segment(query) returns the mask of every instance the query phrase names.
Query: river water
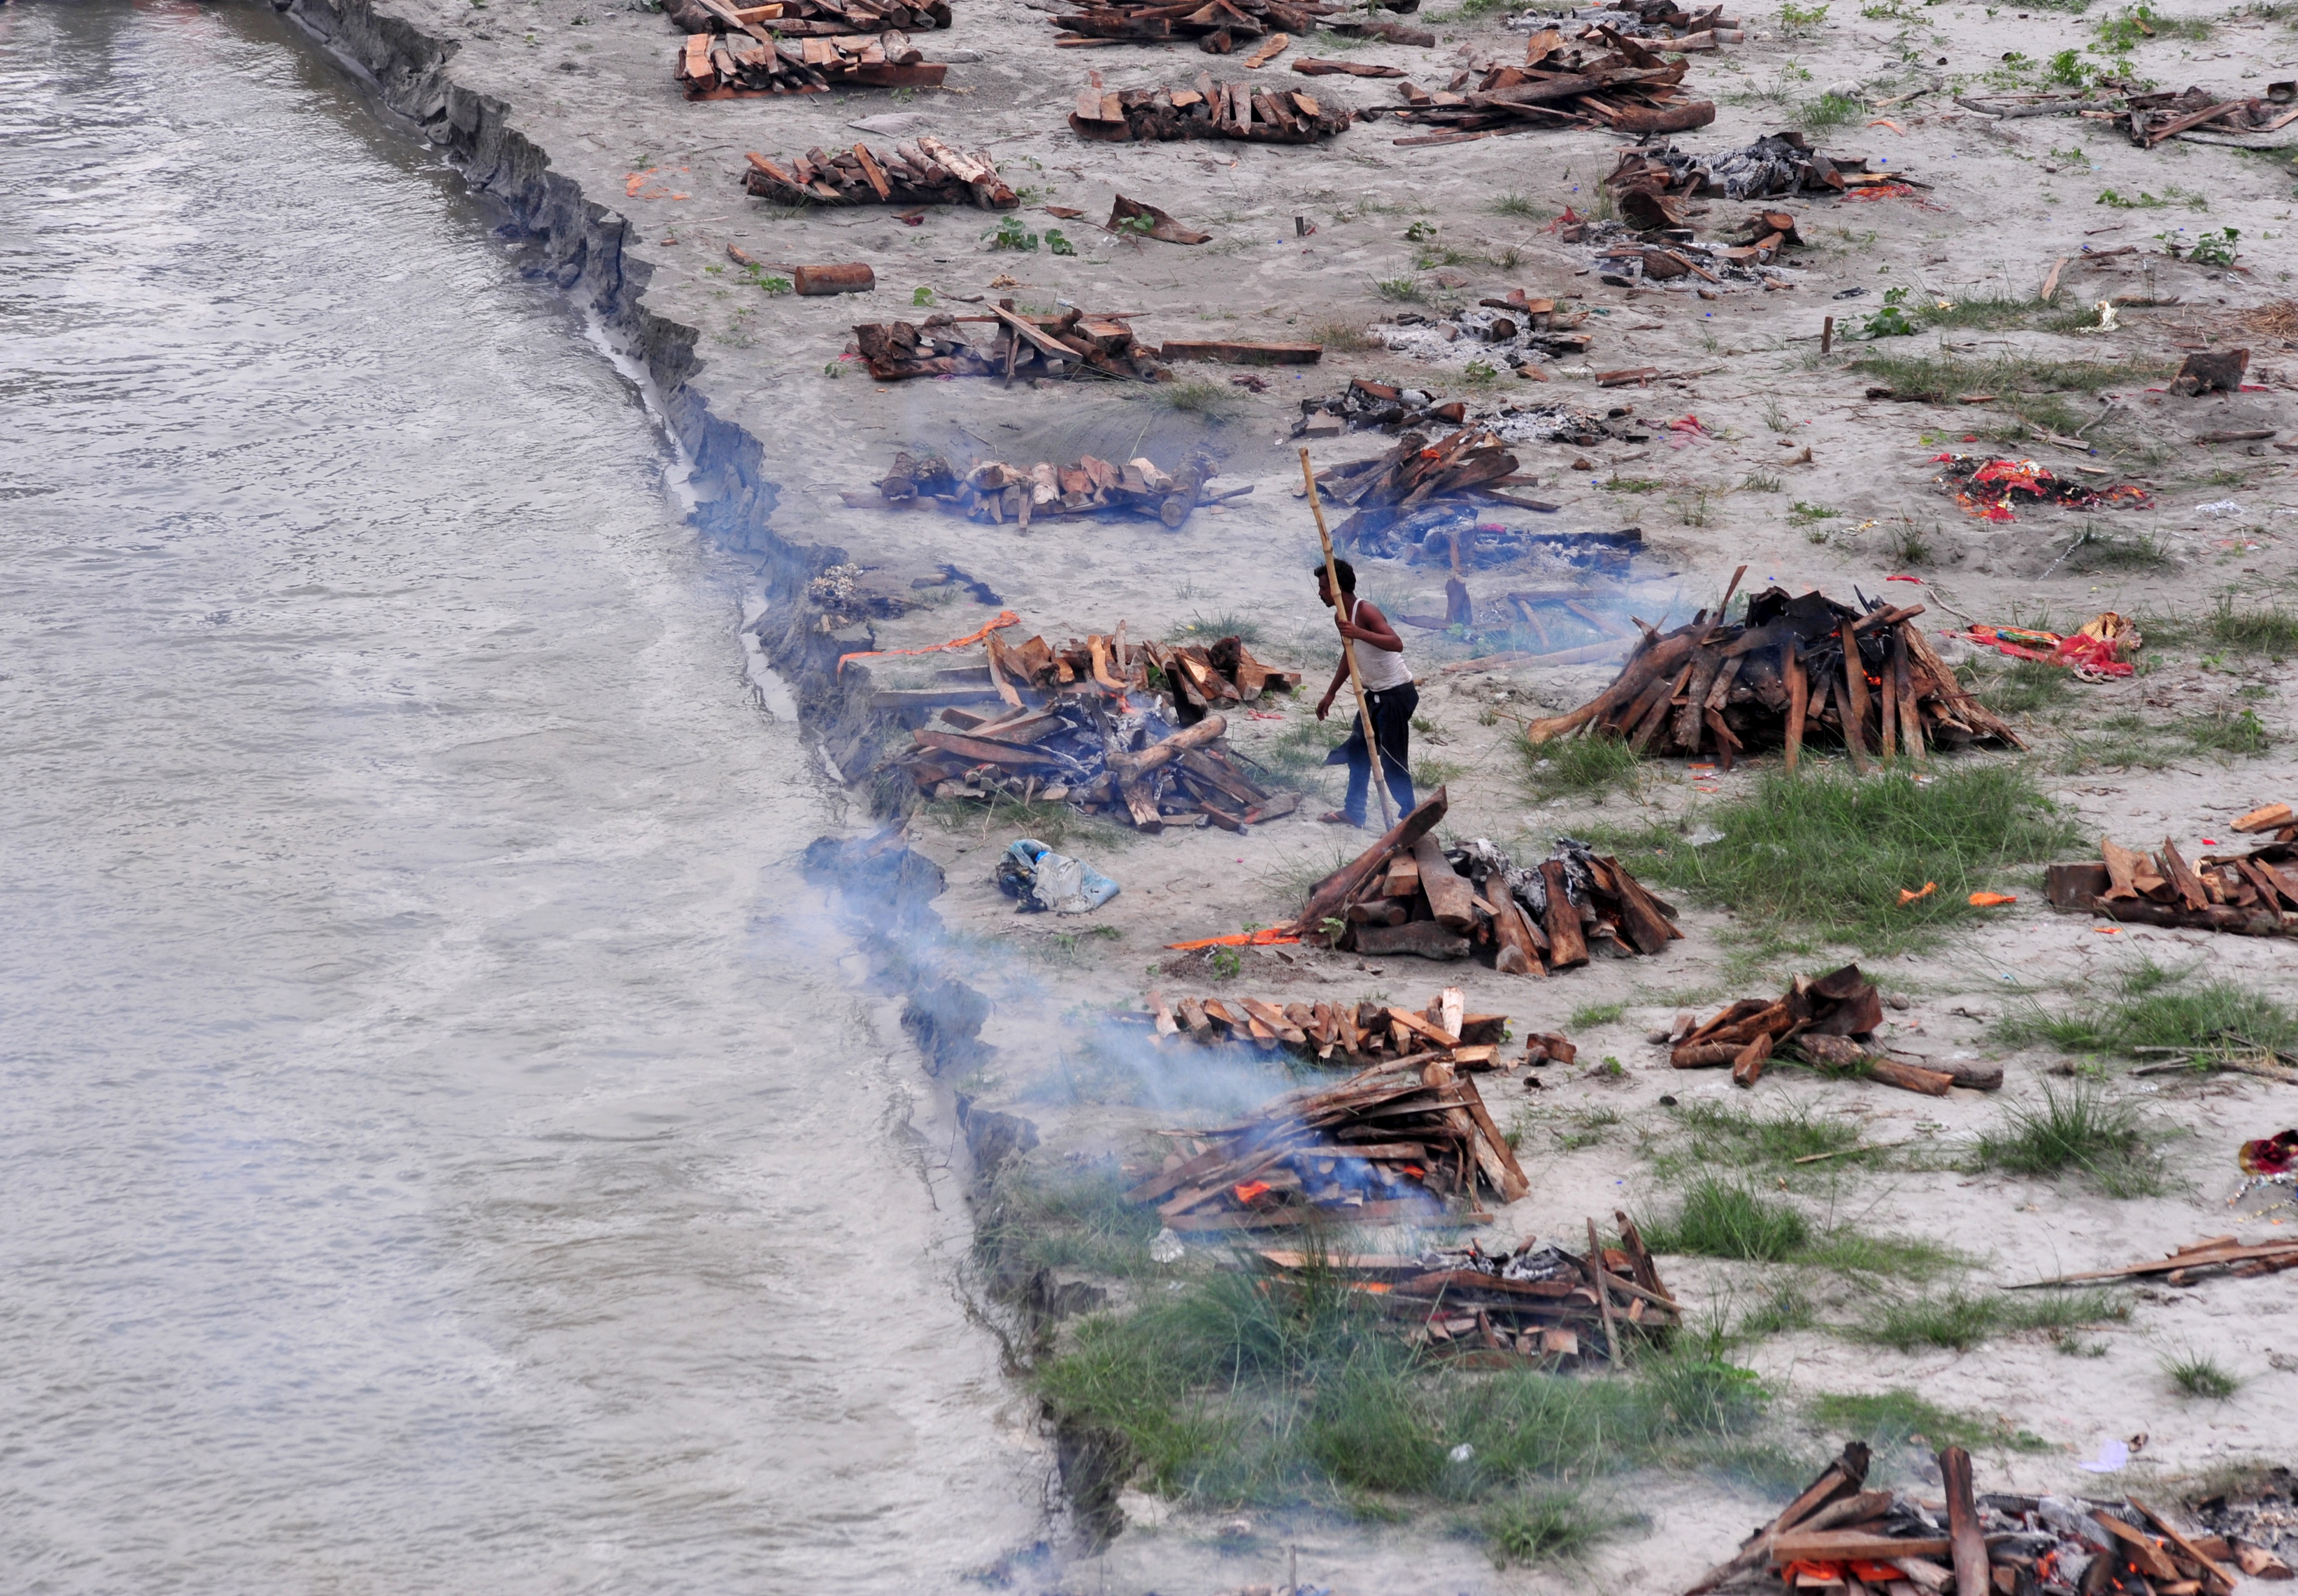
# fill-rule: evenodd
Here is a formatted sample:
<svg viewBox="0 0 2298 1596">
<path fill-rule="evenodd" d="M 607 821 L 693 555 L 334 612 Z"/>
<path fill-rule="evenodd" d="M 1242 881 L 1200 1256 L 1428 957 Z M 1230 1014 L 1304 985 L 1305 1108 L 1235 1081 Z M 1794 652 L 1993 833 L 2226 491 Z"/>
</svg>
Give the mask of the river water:
<svg viewBox="0 0 2298 1596">
<path fill-rule="evenodd" d="M 526 282 L 455 178 L 267 7 L 40 0 L 0 8 L 0 1585 L 35 1592 L 909 1592 L 943 1589 L 1035 1533 L 1045 1470 L 954 1280 L 965 1240 L 939 1141 L 912 1127 L 913 1067 L 851 992 L 844 951 L 791 861 L 833 815 L 793 729 L 760 707 L 736 639 L 742 578 L 681 524 L 672 458 L 636 393 L 565 307 Z"/>
</svg>

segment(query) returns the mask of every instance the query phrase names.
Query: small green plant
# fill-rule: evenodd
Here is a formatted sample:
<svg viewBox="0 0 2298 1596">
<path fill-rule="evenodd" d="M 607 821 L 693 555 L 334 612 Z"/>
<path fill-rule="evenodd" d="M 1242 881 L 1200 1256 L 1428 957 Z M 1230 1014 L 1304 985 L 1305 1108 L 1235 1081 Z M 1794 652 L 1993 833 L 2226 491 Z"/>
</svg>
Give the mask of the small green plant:
<svg viewBox="0 0 2298 1596">
<path fill-rule="evenodd" d="M 1750 472 L 1740 485 L 1746 491 L 1773 493 L 1784 492 L 1783 479 L 1775 473 L 1758 468 Z"/>
<path fill-rule="evenodd" d="M 1058 229 L 1047 228 L 1043 236 L 1045 244 L 1049 253 L 1057 256 L 1075 256 L 1077 252 L 1072 243 Z"/>
<path fill-rule="evenodd" d="M 1781 29 L 1788 37 L 1809 37 L 1816 33 L 1826 21 L 1830 7 L 1826 4 L 1806 6 L 1796 4 L 1796 0 L 1783 0 L 1779 19 Z"/>
<path fill-rule="evenodd" d="M 1497 214 L 1525 220 L 1543 220 L 1552 213 L 1550 208 L 1523 194 L 1509 191 L 1492 202 L 1491 209 Z"/>
<path fill-rule="evenodd" d="M 1803 527 L 1817 522 L 1842 517 L 1842 512 L 1833 509 L 1797 500 L 1791 504 L 1787 517 L 1791 525 Z"/>
<path fill-rule="evenodd" d="M 2188 257 L 2194 263 L 2223 268 L 2232 267 L 2236 260 L 2239 230 L 2230 226 L 2211 232 L 2205 232 L 2195 238 L 2190 247 Z M 2175 246 L 2170 246 L 2172 253 L 2177 253 Z"/>
<path fill-rule="evenodd" d="M 921 285 L 913 289 L 912 299 L 913 306 L 922 307 L 930 307 L 933 305 L 936 298 L 934 291 L 930 287 Z"/>
<path fill-rule="evenodd" d="M 1230 419 L 1239 411 L 1241 401 L 1236 389 L 1204 378 L 1193 378 L 1186 381 L 1159 385 L 1156 393 L 1172 410 L 1194 415 L 1206 422 L 1219 423 Z"/>
<path fill-rule="evenodd" d="M 1782 1262 L 1809 1248 L 1813 1239 L 1811 1226 L 1800 1211 L 1755 1192 L 1744 1185 L 1705 1176 L 1690 1185 L 1674 1215 L 1655 1219 L 1643 1228 L 1650 1247 L 1662 1253 L 1773 1262 Z"/>
<path fill-rule="evenodd" d="M 750 276 L 751 282 L 769 296 L 791 293 L 794 285 L 789 278 L 780 276 L 762 276 L 753 268 Z"/>
<path fill-rule="evenodd" d="M 1320 344 L 1328 351 L 1338 352 L 1360 352 L 1383 347 L 1376 340 L 1367 335 L 1361 326 L 1352 322 L 1325 322 L 1311 329 L 1311 341 Z"/>
<path fill-rule="evenodd" d="M 1033 252 L 1039 247 L 1039 236 L 1026 230 L 1019 218 L 1009 216 L 1004 219 L 994 232 L 984 235 L 993 251 Z"/>
<path fill-rule="evenodd" d="M 1647 493 L 1659 490 L 1666 484 L 1659 479 L 1650 478 L 1623 477 L 1616 474 L 1601 485 L 1608 492 L 1635 494 Z"/>
<path fill-rule="evenodd" d="M 2067 1332 L 2104 1321 L 2128 1319 L 2129 1309 L 2102 1292 L 1974 1293 L 1957 1286 L 1938 1294 L 1881 1299 L 1852 1332 L 1857 1338 L 1910 1353 L 1934 1347 L 1966 1352 L 1994 1336 L 2024 1331 Z"/>
<path fill-rule="evenodd" d="M 1242 956 L 1236 948 L 1223 948 L 1214 949 L 1209 961 L 1210 967 L 1216 979 L 1226 981 L 1235 980 L 1242 973 L 1243 964 Z"/>
<path fill-rule="evenodd" d="M 1479 358 L 1471 360 L 1463 369 L 1461 379 L 1465 385 L 1479 388 L 1488 388 L 1497 385 L 1501 379 L 1501 372 L 1489 361 Z"/>
<path fill-rule="evenodd" d="M 2298 611 L 2270 605 L 2236 608 L 2230 595 L 2221 595 L 2207 623 L 2205 632 L 2210 641 L 2228 649 L 2267 655 L 2278 661 L 2298 651 Z"/>
<path fill-rule="evenodd" d="M 1797 120 L 1805 128 L 1815 130 L 1844 126 L 1856 122 L 1865 114 L 1865 107 L 1857 98 L 1828 92 L 1803 103 L 1797 110 Z"/>
<path fill-rule="evenodd" d="M 1823 1393 L 1811 1403 L 1812 1417 L 1831 1431 L 1861 1435 L 1878 1450 L 1908 1448 L 1931 1452 L 1953 1444 L 1969 1449 L 1999 1446 L 2021 1451 L 2043 1452 L 2056 1450 L 2046 1440 L 1999 1418 L 1989 1422 L 1938 1407 L 1905 1386 L 1874 1394 Z"/>
<path fill-rule="evenodd" d="M 1527 1490 L 1488 1508 L 1480 1521 L 1495 1567 L 1578 1561 L 1608 1534 L 1635 1521 L 1622 1515 L 1593 1509 L 1582 1493 L 1567 1486 Z"/>
<path fill-rule="evenodd" d="M 1575 1033 L 1615 1022 L 1624 1013 L 1626 1006 L 1623 1002 L 1583 1004 L 1573 1011 L 1566 1022 L 1567 1030 Z"/>
<path fill-rule="evenodd" d="M 1865 342 L 1888 337 L 1915 335 L 1921 329 L 1905 304 L 1910 291 L 1904 287 L 1894 287 L 1885 292 L 1882 306 L 1857 321 L 1844 332 L 1845 338 Z"/>
<path fill-rule="evenodd" d="M 2193 1399 L 2222 1402 L 2231 1398 L 2240 1388 L 2242 1381 L 2221 1366 L 2213 1357 L 2190 1350 L 2164 1357 L 2162 1367 L 2176 1389 Z"/>
<path fill-rule="evenodd" d="M 1416 243 L 1432 241 L 1437 237 L 1437 228 L 1432 224 L 1419 219 L 1409 224 L 1402 235 L 1406 240 Z"/>
<path fill-rule="evenodd" d="M 1426 298 L 1425 293 L 1418 278 L 1410 274 L 1385 278 L 1375 279 L 1373 286 L 1381 298 L 1400 302 L 1418 302 Z"/>
<path fill-rule="evenodd" d="M 2176 185 L 2166 185 L 2162 197 L 2142 189 L 2134 196 L 2127 196 L 2112 187 L 2102 190 L 2095 203 L 2114 209 L 2127 210 L 2163 209 L 2180 203 L 2192 211 L 2207 211 L 2209 203 L 2205 195 L 2184 189 Z"/>
</svg>

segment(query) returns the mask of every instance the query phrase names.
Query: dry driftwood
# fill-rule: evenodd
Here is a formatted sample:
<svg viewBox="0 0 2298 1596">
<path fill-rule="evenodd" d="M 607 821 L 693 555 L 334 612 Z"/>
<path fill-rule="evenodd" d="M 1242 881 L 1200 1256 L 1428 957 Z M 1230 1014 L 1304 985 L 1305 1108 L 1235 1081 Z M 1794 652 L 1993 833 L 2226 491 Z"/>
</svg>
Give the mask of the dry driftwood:
<svg viewBox="0 0 2298 1596">
<path fill-rule="evenodd" d="M 1422 145 L 1561 127 L 1595 128 L 1643 136 L 1699 128 L 1715 120 L 1714 103 L 1691 99 L 1679 87 L 1689 68 L 1683 57 L 1668 62 L 1661 53 L 1608 28 L 1598 28 L 1595 35 L 1610 48 L 1591 53 L 1566 44 L 1560 30 L 1550 27 L 1532 35 L 1521 62 L 1489 61 L 1456 74 L 1445 90 L 1431 92 L 1408 81 L 1399 87 L 1407 106 L 1395 113 L 1397 120 L 1444 129 L 1398 139 L 1398 145 Z"/>
<path fill-rule="evenodd" d="M 2158 855 L 2125 848 L 2102 838 L 2102 861 L 2052 864 L 2046 872 L 2046 896 L 2054 909 L 2091 914 L 2122 922 L 2214 930 L 2243 935 L 2280 937 L 2298 935 L 2298 842 L 2276 839 L 2241 855 L 2204 854 L 2190 865 L 2171 839 L 2166 838 Z M 2255 829 L 2283 829 L 2275 816 L 2286 805 L 2256 813 L 2269 818 Z"/>
<path fill-rule="evenodd" d="M 890 151 L 856 143 L 850 150 L 830 153 L 818 147 L 776 162 L 756 153 L 748 153 L 745 187 L 751 195 L 782 204 L 893 205 L 962 204 L 993 211 L 1014 211 L 1020 203 L 983 152 L 963 154 L 936 137 L 926 136 L 896 145 Z"/>
<path fill-rule="evenodd" d="M 698 100 L 828 92 L 832 87 L 940 87 L 946 71 L 946 64 L 927 62 L 905 34 L 844 35 L 776 39 L 761 25 L 741 33 L 690 34 L 674 59 L 674 78 L 688 99 Z"/>
<path fill-rule="evenodd" d="M 1349 127 L 1353 113 L 1346 108 L 1328 106 L 1305 90 L 1259 87 L 1244 82 L 1219 82 L 1201 72 L 1194 87 L 1110 91 L 1095 84 L 1079 93 L 1068 123 L 1080 136 L 1106 142 L 1148 141 L 1215 138 L 1288 144 L 1309 144 L 1336 136 Z"/>
</svg>

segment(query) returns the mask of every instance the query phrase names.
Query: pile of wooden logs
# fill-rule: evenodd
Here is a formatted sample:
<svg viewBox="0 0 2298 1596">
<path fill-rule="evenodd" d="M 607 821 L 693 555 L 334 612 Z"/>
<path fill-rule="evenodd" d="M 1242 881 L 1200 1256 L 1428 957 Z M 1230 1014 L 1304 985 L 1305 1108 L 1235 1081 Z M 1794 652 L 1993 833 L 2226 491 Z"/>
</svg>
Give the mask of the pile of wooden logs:
<svg viewBox="0 0 2298 1596">
<path fill-rule="evenodd" d="M 1488 1253 L 1471 1245 L 1409 1255 L 1318 1254 L 1292 1250 L 1265 1250 L 1256 1255 L 1283 1286 L 1317 1269 L 1335 1274 L 1376 1296 L 1385 1316 L 1430 1356 L 1462 1367 L 1500 1369 L 1531 1363 L 1562 1369 L 1593 1360 L 1621 1363 L 1624 1341 L 1632 1336 L 1658 1342 L 1681 1320 L 1681 1313 L 1633 1221 L 1616 1210 L 1621 1245 L 1602 1246 L 1591 1218 L 1584 1254 L 1528 1236 L 1511 1253 Z"/>
<path fill-rule="evenodd" d="M 1265 690 L 1292 690 L 1300 674 L 1269 668 L 1254 658 L 1238 638 L 1224 638 L 1209 646 L 1127 645 L 1122 624 L 1112 636 L 1095 635 L 1055 650 L 1037 636 L 1017 646 L 987 636 L 988 679 L 1007 707 L 988 715 L 954 705 L 940 708 L 940 724 L 913 729 L 913 746 L 879 768 L 903 775 L 935 798 L 1008 798 L 1069 804 L 1128 820 L 1138 829 L 1153 833 L 1172 819 L 1232 831 L 1293 812 L 1298 795 L 1274 791 L 1240 772 L 1221 743 L 1227 720 L 1209 705 L 1256 700 Z M 1153 668 L 1163 685 L 1152 687 Z"/>
<path fill-rule="evenodd" d="M 1131 381 L 1171 381 L 1158 347 L 1137 341 L 1127 316 L 1069 310 L 1054 318 L 1016 312 L 1012 300 L 1002 300 L 980 317 L 938 313 L 922 323 L 856 324 L 856 347 L 873 377 L 881 381 L 948 375 L 1035 378 L 1090 376 Z M 990 325 L 996 329 L 987 347 L 977 351 L 959 330 L 961 325 Z"/>
<path fill-rule="evenodd" d="M 2002 1068 L 1967 1061 L 1905 1063 L 1864 1043 L 1883 1023 L 1881 994 L 1853 963 L 1819 978 L 1798 976 L 1777 1000 L 1740 999 L 1699 1025 L 1688 1013 L 1680 1017 L 1671 1037 L 1671 1063 L 1677 1070 L 1730 1066 L 1735 1085 L 1753 1087 L 1774 1054 L 1790 1053 L 1825 1072 L 1850 1073 L 1923 1095 L 1942 1096 L 1955 1086 L 1991 1091 L 2002 1086 Z"/>
<path fill-rule="evenodd" d="M 1326 1063 L 1357 1068 L 1408 1054 L 1439 1053 L 1457 1070 L 1476 1073 L 1503 1068 L 1500 1056 L 1508 1031 L 1507 1015 L 1467 1013 L 1464 995 L 1459 988 L 1445 988 L 1426 1009 L 1417 1012 L 1371 1003 L 1278 1003 L 1252 998 L 1186 997 L 1170 1005 L 1159 990 L 1147 993 L 1145 1013 L 1133 1017 L 1147 1022 L 1159 1043 L 1186 1038 L 1203 1046 L 1235 1041 L 1269 1053 L 1283 1048 Z M 1568 1054 L 1571 1046 L 1559 1037 L 1542 1039 L 1561 1045 Z"/>
<path fill-rule="evenodd" d="M 1839 193 L 1858 187 L 1907 181 L 1904 171 L 1870 172 L 1866 158 L 1831 156 L 1814 150 L 1802 131 L 1789 131 L 1765 136 L 1737 149 L 1703 153 L 1682 151 L 1671 145 L 1661 147 L 1624 150 L 1604 183 L 1630 224 L 1642 227 L 1681 225 L 1688 199 L 1721 197 L 1734 201 L 1805 192 Z M 1667 201 L 1657 208 L 1645 200 L 1631 201 L 1635 194 Z"/>
<path fill-rule="evenodd" d="M 853 507 L 934 508 L 946 514 L 1001 525 L 1010 520 L 1025 532 L 1038 518 L 1095 515 L 1143 516 L 1178 531 L 1195 508 L 1251 492 L 1251 486 L 1215 493 L 1209 486 L 1216 469 L 1208 456 L 1193 452 L 1170 474 L 1145 456 L 1119 466 L 1088 455 L 1066 467 L 1041 461 L 1026 467 L 998 461 L 981 461 L 961 472 L 941 455 L 897 453 L 893 468 L 872 492 L 849 492 L 842 496 Z"/>
<path fill-rule="evenodd" d="M 2133 94 L 2126 98 L 2129 133 L 2133 144 L 2146 149 L 2190 130 L 2241 136 L 2265 134 L 2298 121 L 2298 109 L 2292 84 L 2277 84 L 2267 98 L 2247 97 L 2222 101 L 2197 87 L 2180 91 Z"/>
<path fill-rule="evenodd" d="M 737 6 L 725 0 L 665 0 L 662 9 L 681 33 L 744 32 L 761 28 L 784 37 L 929 30 L 949 28 L 953 22 L 948 0 L 774 0 L 765 4 Z"/>
<path fill-rule="evenodd" d="M 2017 733 L 1964 691 L 1913 623 L 1925 607 L 1892 608 L 1877 600 L 1854 609 L 1814 591 L 1794 599 L 1776 585 L 1751 597 L 1743 623 L 1719 624 L 1702 612 L 1688 625 L 1666 633 L 1649 633 L 1611 685 L 1590 702 L 1566 715 L 1532 722 L 1525 732 L 1533 746 L 1574 732 L 1624 738 L 1641 754 L 1715 752 L 1728 771 L 1736 754 L 1756 747 L 1781 746 L 1790 771 L 1810 731 L 1820 727 L 1843 740 L 1856 768 L 1865 771 L 1872 749 L 1889 760 L 1901 748 L 1920 764 L 1926 746 L 1960 747 L 1981 740 L 2023 748 Z"/>
<path fill-rule="evenodd" d="M 1552 509 L 1542 503 L 1518 501 L 1499 485 L 1515 475 L 1519 463 L 1496 434 L 1474 426 L 1459 428 L 1433 445 L 1420 433 L 1405 433 L 1394 448 L 1381 455 L 1326 468 L 1317 478 L 1318 492 L 1329 501 L 1352 508 L 1352 513 L 1331 530 L 1336 546 L 1347 547 L 1385 530 L 1402 517 L 1447 498 L 1517 504 L 1520 509 Z"/>
<path fill-rule="evenodd" d="M 1095 42 L 1164 43 L 1194 37 L 1205 53 L 1228 54 L 1239 40 L 1263 38 L 1284 30 L 1296 36 L 1314 31 L 1319 19 L 1344 8 L 1315 0 L 1087 0 L 1073 12 L 1052 16 L 1053 25 L 1065 31 L 1055 44 L 1072 46 Z"/>
<path fill-rule="evenodd" d="M 2170 839 L 2165 838 L 2158 855 L 2128 848 L 2102 839 L 2102 861 L 2048 865 L 2046 877 L 2046 897 L 2054 908 L 2086 913 L 2122 922 L 2274 937 L 2298 935 L 2298 841 L 2274 839 L 2241 855 L 2210 853 L 2190 865 Z M 2247 815 L 2232 824 L 2236 831 L 2285 832 L 2292 816 L 2290 806 L 2279 804 Z"/>
<path fill-rule="evenodd" d="M 1314 1224 L 1365 1225 L 1477 1223 L 1490 1217 L 1477 1206 L 1479 1188 L 1506 1203 L 1525 1196 L 1530 1186 L 1473 1080 L 1433 1053 L 1383 1062 L 1333 1087 L 1293 1092 L 1269 1102 L 1238 1124 L 1203 1131 L 1169 1133 L 1184 1146 L 1127 1195 L 1134 1203 L 1155 1204 L 1161 1222 L 1177 1232 L 1264 1229 Z"/>
<path fill-rule="evenodd" d="M 1566 127 L 1593 128 L 1642 136 L 1702 128 L 1715 120 L 1714 103 L 1690 98 L 1680 87 L 1689 66 L 1682 56 L 1670 62 L 1645 45 L 1607 29 L 1600 30 L 1610 48 L 1594 55 L 1566 44 L 1560 31 L 1550 27 L 1531 36 L 1522 63 L 1495 62 L 1458 75 L 1446 90 L 1432 93 L 1409 82 L 1400 86 L 1407 104 L 1396 120 L 1445 131 L 1399 139 L 1401 145 L 1426 145 L 1483 136 Z"/>
<path fill-rule="evenodd" d="M 991 211 L 1017 210 L 1020 202 L 983 152 L 963 154 L 936 137 L 924 136 L 897 145 L 890 153 L 857 143 L 849 150 L 831 154 L 817 147 L 778 163 L 755 153 L 748 153 L 744 188 L 753 196 L 788 205 L 938 204 L 969 205 Z"/>
<path fill-rule="evenodd" d="M 2247 1244 L 2230 1235 L 2208 1238 L 2179 1248 L 2166 1256 L 2104 1269 L 2078 1272 L 2022 1284 L 2012 1289 L 2054 1287 L 2094 1284 L 2104 1281 L 2162 1277 L 2168 1285 L 2183 1289 L 2199 1279 L 2224 1273 L 2234 1278 L 2252 1278 L 2298 1268 L 2298 1237 Z"/>
<path fill-rule="evenodd" d="M 1606 23 L 1608 27 L 1632 37 L 1665 39 L 1668 50 L 1692 51 L 1717 48 L 1721 44 L 1743 42 L 1740 21 L 1723 16 L 1724 5 L 1720 3 L 1706 12 L 1696 12 L 1686 10 L 1675 0 L 1612 0 L 1606 9 L 1633 13 L 1634 21 Z M 1592 27 L 1583 30 L 1581 37 L 1594 35 L 1598 30 Z"/>
<path fill-rule="evenodd" d="M 1854 1441 L 1784 1510 L 1746 1539 L 1736 1553 L 1687 1588 L 1682 1596 L 1766 1586 L 1793 1590 L 1951 1592 L 1971 1596 L 2013 1591 L 2040 1595 L 2177 1591 L 2194 1596 L 2231 1596 L 2238 1574 L 2288 1569 L 2261 1547 L 2252 1558 L 2218 1536 L 2189 1536 L 2136 1497 L 2111 1501 L 2005 1493 L 1975 1493 L 1971 1459 L 1961 1446 L 1944 1447 L 1935 1454 L 1942 1501 L 1925 1501 L 1893 1491 L 1864 1489 L 1871 1456 L 1867 1444 Z"/>
<path fill-rule="evenodd" d="M 1655 955 L 1678 937 L 1673 908 L 1646 890 L 1615 860 L 1570 839 L 1559 839 L 1556 853 L 1534 867 L 1520 868 L 1484 839 L 1447 854 L 1432 832 L 1449 804 L 1447 790 L 1440 788 L 1355 859 L 1315 885 L 1291 929 L 1304 939 L 1370 955 L 1412 955 L 1436 959 L 1463 958 L 1487 951 L 1497 972 L 1537 976 L 1584 964 L 1594 949 L 1611 956 Z"/>
<path fill-rule="evenodd" d="M 693 33 L 674 57 L 674 76 L 688 100 L 705 100 L 827 92 L 833 87 L 915 87 L 941 86 L 946 64 L 927 62 L 904 33 L 889 32 L 879 35 L 847 35 L 776 40 L 769 37 Z M 763 36 L 766 29 L 754 26 L 750 33 Z"/>
<path fill-rule="evenodd" d="M 1333 435 L 1341 431 L 1370 428 L 1393 434 L 1406 427 L 1459 427 L 1467 417 L 1464 401 L 1439 401 L 1434 393 L 1358 378 L 1339 393 L 1301 401 L 1302 418 L 1293 426 L 1293 437 Z"/>
<path fill-rule="evenodd" d="M 1079 92 L 1068 124 L 1081 136 L 1106 142 L 1152 141 L 1214 138 L 1288 144 L 1310 144 L 1334 137 L 1346 130 L 1354 116 L 1346 107 L 1327 107 L 1307 91 L 1256 87 L 1246 82 L 1221 83 L 1201 72 L 1194 87 L 1112 91 L 1092 86 Z"/>
</svg>

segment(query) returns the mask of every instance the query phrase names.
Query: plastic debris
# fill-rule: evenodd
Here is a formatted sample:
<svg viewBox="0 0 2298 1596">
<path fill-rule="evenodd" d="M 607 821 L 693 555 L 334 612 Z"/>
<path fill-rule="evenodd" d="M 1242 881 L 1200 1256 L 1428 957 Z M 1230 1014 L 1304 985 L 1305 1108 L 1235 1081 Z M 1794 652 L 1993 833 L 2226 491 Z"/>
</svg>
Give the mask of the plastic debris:
<svg viewBox="0 0 2298 1596">
<path fill-rule="evenodd" d="M 1021 912 L 1087 913 L 1100 907 L 1119 894 L 1119 885 L 1079 860 L 1055 852 L 1042 841 L 1024 838 L 1011 843 L 996 865 L 996 882 L 1004 894 L 1019 900 Z"/>
</svg>

